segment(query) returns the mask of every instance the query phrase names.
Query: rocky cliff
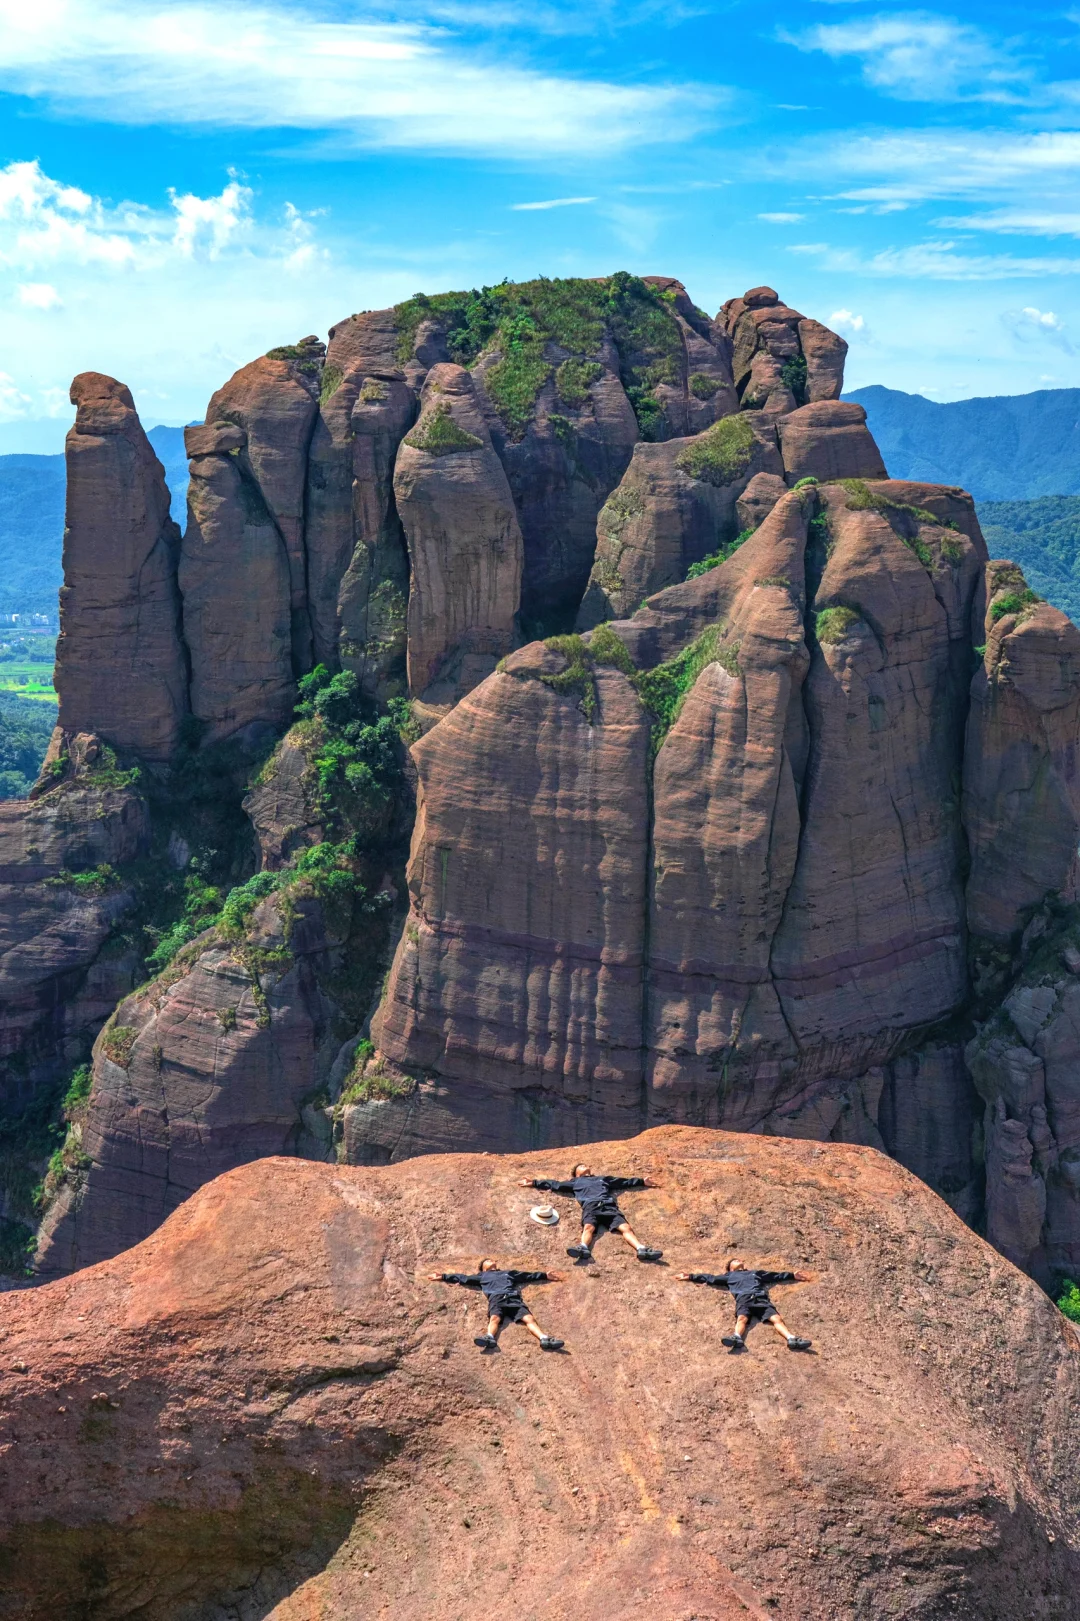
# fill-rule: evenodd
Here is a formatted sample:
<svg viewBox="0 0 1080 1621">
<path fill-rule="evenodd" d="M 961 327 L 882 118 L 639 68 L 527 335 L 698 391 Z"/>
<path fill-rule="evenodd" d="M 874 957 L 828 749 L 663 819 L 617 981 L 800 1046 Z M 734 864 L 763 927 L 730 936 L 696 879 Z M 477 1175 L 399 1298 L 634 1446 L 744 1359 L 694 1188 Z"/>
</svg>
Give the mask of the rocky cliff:
<svg viewBox="0 0 1080 1621">
<path fill-rule="evenodd" d="M 841 401 L 844 341 L 759 286 L 709 318 L 672 279 L 617 276 L 417 297 L 272 351 L 231 378 L 187 437 L 192 473 L 183 537 L 170 526 L 164 480 L 122 384 L 88 373 L 73 388 L 59 726 L 33 800 L 7 813 L 0 970 L 16 988 L 0 1019 L 6 1063 L 0 1132 L 4 1259 L 17 1268 L 35 1227 L 39 1269 L 66 1272 L 136 1243 L 211 1176 L 268 1153 L 376 1164 L 438 1149 L 553 1146 L 669 1121 L 884 1147 L 1047 1285 L 1080 1262 L 1080 1092 L 1072 1076 L 1072 962 L 1079 967 L 1080 631 L 1030 592 L 1012 564 L 989 561 L 970 497 L 956 489 L 890 480 L 859 405 Z"/>
<path fill-rule="evenodd" d="M 612 1173 L 646 1174 L 657 1186 L 624 1199 L 637 1227 L 665 1248 L 664 1264 L 645 1268 L 611 1238 L 600 1243 L 593 1268 L 568 1267 L 563 1252 L 570 1214 L 553 1230 L 533 1225 L 521 1179 L 562 1169 L 550 1156 L 433 1156 L 376 1171 L 267 1159 L 205 1185 L 149 1239 L 117 1259 L 5 1301 L 0 1385 L 0 1616 L 24 1621 L 260 1615 L 286 1621 L 352 1621 L 377 1614 L 472 1621 L 496 1583 L 501 1606 L 525 1616 L 699 1618 L 961 1617 L 976 1621 L 1073 1614 L 1080 1569 L 1080 1340 L 1040 1290 L 976 1236 L 917 1179 L 874 1150 L 669 1127 L 580 1151 Z M 719 1267 L 732 1245 L 765 1265 L 796 1268 L 811 1280 L 774 1291 L 787 1321 L 814 1340 L 810 1354 L 794 1355 L 763 1327 L 732 1357 L 718 1342 L 731 1323 L 730 1296 L 677 1281 L 677 1271 Z M 475 1268 L 479 1245 L 506 1263 L 558 1274 L 526 1293 L 542 1324 L 567 1344 L 546 1356 L 521 1328 L 508 1327 L 494 1356 L 474 1349 L 484 1310 L 476 1295 L 428 1281 L 429 1272 Z"/>
</svg>

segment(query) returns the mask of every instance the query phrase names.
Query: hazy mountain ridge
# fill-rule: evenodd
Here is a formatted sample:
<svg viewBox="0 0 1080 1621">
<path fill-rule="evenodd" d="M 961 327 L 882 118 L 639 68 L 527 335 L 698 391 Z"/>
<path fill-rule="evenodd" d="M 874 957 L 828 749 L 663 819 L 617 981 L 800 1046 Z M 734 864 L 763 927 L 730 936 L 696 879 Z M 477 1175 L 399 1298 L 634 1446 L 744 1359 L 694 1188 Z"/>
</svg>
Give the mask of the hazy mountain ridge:
<svg viewBox="0 0 1080 1621">
<path fill-rule="evenodd" d="M 979 502 L 1032 500 L 1043 496 L 1080 494 L 1080 389 L 1043 390 L 1024 395 L 985 397 L 942 403 L 874 384 L 842 396 L 861 405 L 893 478 L 961 485 Z"/>
<path fill-rule="evenodd" d="M 57 593 L 62 582 L 62 556 L 65 496 L 65 460 L 63 454 L 45 455 L 19 453 L 0 456 L 0 612 L 56 613 Z M 188 470 L 182 428 L 160 425 L 149 430 L 148 437 L 165 470 L 173 517 L 182 525 L 185 513 Z"/>
</svg>

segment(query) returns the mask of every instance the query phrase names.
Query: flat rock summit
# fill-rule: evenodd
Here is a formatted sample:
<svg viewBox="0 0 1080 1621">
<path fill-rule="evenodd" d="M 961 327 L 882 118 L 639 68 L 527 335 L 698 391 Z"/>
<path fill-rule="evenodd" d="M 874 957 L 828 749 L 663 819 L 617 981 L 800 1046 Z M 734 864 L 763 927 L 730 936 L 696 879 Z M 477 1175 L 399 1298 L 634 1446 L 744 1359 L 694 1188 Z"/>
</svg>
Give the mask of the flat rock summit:
<svg viewBox="0 0 1080 1621">
<path fill-rule="evenodd" d="M 491 1602 L 525 1617 L 733 1621 L 737 1618 L 960 1617 L 989 1621 L 1076 1614 L 1080 1339 L 1040 1289 L 979 1238 L 915 1177 L 874 1149 L 665 1126 L 579 1151 L 611 1174 L 645 1174 L 657 1188 L 622 1196 L 636 1227 L 664 1247 L 664 1265 L 643 1266 L 611 1236 L 599 1242 L 592 1268 L 569 1266 L 563 1250 L 574 1223 L 536 1227 L 519 1177 L 561 1173 L 567 1155 L 443 1155 L 367 1170 L 272 1158 L 234 1171 L 203 1188 L 142 1244 L 111 1261 L 6 1300 L 0 1349 L 0 1616 L 13 1619 L 265 1617 L 278 1621 L 352 1621 L 383 1616 L 471 1621 Z M 721 1264 L 731 1245 L 764 1264 L 796 1267 L 812 1281 L 773 1291 L 787 1319 L 813 1338 L 813 1353 L 793 1355 L 763 1326 L 734 1357 L 718 1343 L 732 1320 L 730 1296 L 676 1281 L 676 1271 Z M 471 1343 L 485 1316 L 477 1295 L 427 1281 L 429 1271 L 473 1269 L 480 1248 L 512 1266 L 557 1271 L 563 1279 L 525 1292 L 567 1349 L 546 1355 L 522 1328 L 506 1327 L 498 1354 L 482 1356 Z"/>
<path fill-rule="evenodd" d="M 673 277 L 618 274 L 417 296 L 268 351 L 226 381 L 185 436 L 191 473 L 183 528 L 125 383 L 93 371 L 73 380 L 55 735 L 30 798 L 0 805 L 0 1235 L 5 1615 L 243 1621 L 475 1614 L 504 1602 L 527 1616 L 1037 1617 L 1076 1614 L 1075 1334 L 1046 1296 L 1080 1274 L 1080 630 L 988 549 L 965 490 L 892 478 L 858 404 L 841 399 L 846 344 L 763 285 L 707 314 Z M 638 1160 L 659 1182 L 633 1209 L 669 1263 L 652 1272 L 615 1244 L 536 1295 L 566 1352 L 545 1356 L 517 1329 L 484 1361 L 472 1344 L 476 1305 L 422 1281 L 431 1265 L 475 1266 L 483 1249 L 532 1267 L 564 1254 L 566 1230 L 524 1225 L 521 1169 L 564 1175 L 583 1142 L 617 1171 Z M 682 1264 L 721 1267 L 730 1245 L 812 1273 L 781 1302 L 815 1345 L 801 1358 L 759 1330 L 746 1355 L 724 1360 L 716 1339 L 730 1301 L 674 1283 Z"/>
</svg>

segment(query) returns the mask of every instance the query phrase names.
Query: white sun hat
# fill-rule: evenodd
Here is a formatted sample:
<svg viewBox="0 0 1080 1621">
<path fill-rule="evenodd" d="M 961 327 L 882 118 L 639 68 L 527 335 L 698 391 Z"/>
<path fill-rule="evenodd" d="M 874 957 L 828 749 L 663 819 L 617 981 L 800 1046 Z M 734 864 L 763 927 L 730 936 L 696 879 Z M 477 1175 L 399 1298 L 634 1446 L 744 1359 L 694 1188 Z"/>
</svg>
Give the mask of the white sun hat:
<svg viewBox="0 0 1080 1621">
<path fill-rule="evenodd" d="M 538 1205 L 530 1210 L 531 1219 L 541 1225 L 553 1225 L 559 1222 L 559 1212 L 549 1205 Z"/>
</svg>

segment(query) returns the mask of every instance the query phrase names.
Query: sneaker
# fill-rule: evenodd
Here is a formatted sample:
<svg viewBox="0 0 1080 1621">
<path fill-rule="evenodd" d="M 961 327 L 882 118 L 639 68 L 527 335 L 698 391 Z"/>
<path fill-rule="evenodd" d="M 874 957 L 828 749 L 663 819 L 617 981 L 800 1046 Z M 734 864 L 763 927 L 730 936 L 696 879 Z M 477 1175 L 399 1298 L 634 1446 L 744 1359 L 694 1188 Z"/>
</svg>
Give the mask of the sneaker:
<svg viewBox="0 0 1080 1621">
<path fill-rule="evenodd" d="M 660 1260 L 663 1253 L 661 1250 L 642 1245 L 637 1251 L 637 1260 L 644 1262 L 652 1262 Z"/>
<path fill-rule="evenodd" d="M 475 1337 L 474 1344 L 483 1351 L 493 1351 L 497 1349 L 497 1342 L 493 1335 L 486 1334 Z"/>
<path fill-rule="evenodd" d="M 539 1343 L 541 1348 L 546 1351 L 556 1351 L 562 1349 L 565 1343 L 560 1339 L 545 1335 L 540 1339 Z"/>
<path fill-rule="evenodd" d="M 567 1255 L 577 1260 L 588 1261 L 592 1259 L 591 1252 L 588 1247 L 583 1244 L 574 1244 L 567 1247 L 566 1251 Z"/>
<path fill-rule="evenodd" d="M 730 1334 L 722 1337 L 721 1343 L 733 1351 L 739 1351 L 745 1348 L 745 1343 L 741 1336 L 737 1334 Z"/>
<path fill-rule="evenodd" d="M 812 1344 L 811 1340 L 807 1338 L 796 1336 L 790 1336 L 787 1340 L 787 1346 L 789 1350 L 796 1351 L 802 1351 L 810 1349 Z"/>
</svg>

